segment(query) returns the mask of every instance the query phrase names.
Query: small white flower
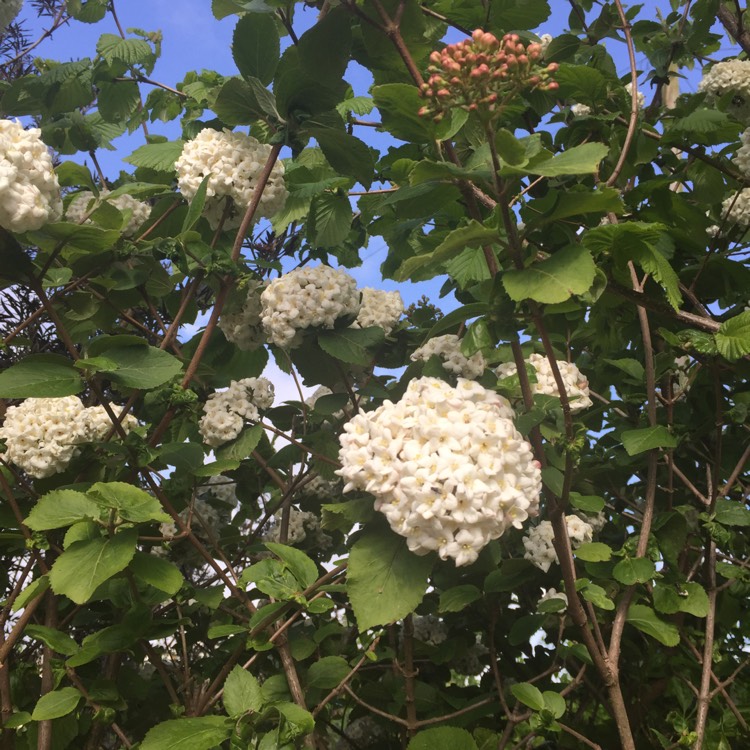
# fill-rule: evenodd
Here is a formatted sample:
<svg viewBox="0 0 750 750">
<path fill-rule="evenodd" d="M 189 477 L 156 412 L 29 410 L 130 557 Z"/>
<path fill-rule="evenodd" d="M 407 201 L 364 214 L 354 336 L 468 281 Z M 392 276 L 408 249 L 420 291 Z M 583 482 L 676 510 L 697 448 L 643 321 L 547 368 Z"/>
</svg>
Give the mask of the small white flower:
<svg viewBox="0 0 750 750">
<path fill-rule="evenodd" d="M 580 103 L 576 103 L 570 106 L 570 110 L 574 117 L 586 117 L 591 115 L 592 111 L 591 107 L 587 105 Z"/>
<path fill-rule="evenodd" d="M 399 291 L 390 292 L 366 287 L 361 290 L 362 297 L 361 308 L 355 321 L 352 325 L 353 328 L 364 328 L 372 326 L 377 326 L 383 329 L 387 336 L 393 329 L 404 312 L 404 304 Z"/>
<path fill-rule="evenodd" d="M 484 371 L 486 367 L 486 362 L 481 352 L 477 352 L 468 358 L 461 352 L 459 337 L 453 334 L 447 334 L 430 339 L 410 356 L 412 361 L 422 360 L 427 361 L 431 356 L 436 355 L 442 360 L 443 369 L 463 378 L 472 379 L 479 377 Z"/>
</svg>

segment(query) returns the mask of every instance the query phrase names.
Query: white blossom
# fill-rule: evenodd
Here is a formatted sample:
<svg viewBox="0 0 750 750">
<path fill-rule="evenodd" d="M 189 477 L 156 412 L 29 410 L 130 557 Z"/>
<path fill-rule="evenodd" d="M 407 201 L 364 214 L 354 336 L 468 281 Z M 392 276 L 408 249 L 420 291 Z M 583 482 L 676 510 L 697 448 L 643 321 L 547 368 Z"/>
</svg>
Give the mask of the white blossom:
<svg viewBox="0 0 750 750">
<path fill-rule="evenodd" d="M 750 188 L 745 188 L 737 193 L 734 193 L 724 200 L 722 204 L 722 217 L 727 221 L 731 223 L 746 227 L 750 226 Z"/>
<path fill-rule="evenodd" d="M 364 328 L 372 326 L 377 326 L 383 329 L 386 335 L 390 333 L 398 322 L 404 311 L 403 299 L 398 291 L 390 292 L 366 287 L 361 290 L 362 297 L 361 307 L 356 320 L 352 325 L 353 328 Z"/>
<path fill-rule="evenodd" d="M 550 33 L 545 33 L 540 36 L 541 53 L 543 57 L 545 55 L 549 46 L 553 42 L 553 37 Z"/>
<path fill-rule="evenodd" d="M 19 405 L 7 408 L 4 424 L 0 428 L 0 438 L 6 441 L 5 459 L 14 464 L 34 478 L 45 478 L 64 471 L 82 444 L 104 439 L 112 428 L 112 423 L 102 406 L 85 408 L 79 398 L 72 396 L 57 398 L 28 398 Z M 129 414 L 122 422 L 122 428 L 126 433 L 138 422 Z M 112 406 L 116 413 L 118 407 Z"/>
<path fill-rule="evenodd" d="M 525 550 L 524 558 L 529 560 L 546 573 L 552 564 L 559 561 L 553 545 L 554 533 L 551 521 L 544 520 L 529 529 L 528 534 L 522 539 Z M 576 515 L 565 516 L 566 527 L 571 544 L 574 549 L 578 548 L 581 544 L 591 542 L 593 537 L 593 529 L 591 525 Z"/>
<path fill-rule="evenodd" d="M 575 117 L 586 117 L 591 115 L 592 111 L 591 107 L 585 104 L 579 103 L 574 103 L 570 108 L 571 114 Z"/>
<path fill-rule="evenodd" d="M 436 646 L 445 641 L 448 636 L 448 630 L 445 622 L 432 613 L 424 616 L 414 615 L 412 619 L 413 631 L 414 638 L 428 645 Z"/>
<path fill-rule="evenodd" d="M 271 281 L 261 295 L 262 312 L 261 316 L 262 324 L 271 342 L 282 348 L 293 348 L 301 343 L 301 331 L 311 327 L 333 328 L 338 319 L 347 316 L 355 317 L 360 309 L 360 297 L 354 278 L 342 270 L 321 265 L 314 267 L 298 268 Z"/>
<path fill-rule="evenodd" d="M 430 339 L 422 346 L 415 351 L 411 356 L 412 361 L 422 360 L 427 361 L 431 356 L 436 355 L 442 360 L 443 369 L 463 378 L 474 379 L 480 376 L 486 368 L 486 362 L 481 352 L 477 352 L 468 358 L 461 352 L 461 340 L 456 334 L 447 334 Z"/>
<path fill-rule="evenodd" d="M 228 341 L 244 351 L 253 351 L 263 346 L 266 341 L 266 335 L 261 322 L 261 291 L 266 285 L 260 280 L 250 280 L 247 285 L 247 294 L 241 307 L 222 312 L 219 322 L 219 326 Z"/>
<path fill-rule="evenodd" d="M 591 406 L 592 402 L 589 396 L 588 381 L 575 364 L 558 360 L 557 363 L 559 371 L 565 385 L 565 391 L 569 401 L 571 412 L 581 411 Z M 534 368 L 536 375 L 536 383 L 530 383 L 533 393 L 549 395 L 559 398 L 559 391 L 552 370 L 549 359 L 537 353 L 531 355 L 526 362 Z M 515 363 L 505 363 L 496 368 L 496 374 L 501 378 L 505 378 L 515 375 L 517 371 Z"/>
<path fill-rule="evenodd" d="M 209 445 L 216 447 L 236 438 L 244 427 L 246 421 L 256 421 L 260 419 L 259 409 L 267 409 L 272 405 L 274 396 L 273 386 L 266 378 L 247 378 L 232 382 L 226 390 L 215 392 L 209 396 L 203 408 L 204 414 L 199 423 L 199 430 L 205 442 Z"/>
<path fill-rule="evenodd" d="M 109 194 L 109 190 L 102 190 L 99 196 L 100 200 L 109 202 L 122 213 L 130 212 L 130 217 L 122 230 L 123 236 L 132 237 L 148 218 L 152 209 L 148 203 L 139 201 L 127 194 L 123 194 L 111 199 L 106 198 Z M 84 221 L 84 217 L 98 205 L 94 194 L 89 191 L 81 191 L 72 200 L 65 213 L 65 217 L 70 222 L 91 224 L 90 218 Z"/>
<path fill-rule="evenodd" d="M 733 59 L 714 64 L 711 68 L 704 72 L 703 77 L 698 86 L 698 92 L 704 92 L 715 97 L 719 97 L 731 92 L 744 97 L 750 97 L 750 60 Z"/>
<path fill-rule="evenodd" d="M 457 566 L 473 564 L 482 548 L 511 526 L 521 528 L 525 520 L 538 512 L 541 477 L 539 463 L 533 457 L 531 446 L 519 435 L 512 421 L 514 414 L 507 400 L 471 380 L 459 378 L 456 388 L 434 377 L 412 380 L 400 402 L 386 401 L 372 412 L 361 412 L 344 425 L 339 456 L 342 468 L 336 472 L 345 480 L 344 493 L 356 488 L 375 495 L 375 509 L 384 514 L 393 530 L 406 538 L 409 549 L 419 555 L 436 550 L 442 559 L 452 558 Z"/>
<path fill-rule="evenodd" d="M 638 88 L 637 95 L 637 105 L 638 109 L 642 109 L 645 104 L 645 96 L 643 92 Z M 629 97 L 632 97 L 633 84 L 632 81 L 626 84 L 625 89 Z"/>
<path fill-rule="evenodd" d="M 22 8 L 24 0 L 0 0 L 0 37 L 2 37 L 3 33 L 19 14 Z"/>
<path fill-rule="evenodd" d="M 213 228 L 217 228 L 225 211 L 227 199 L 232 199 L 234 203 L 223 226 L 224 229 L 236 229 L 240 225 L 272 148 L 250 136 L 243 133 L 226 130 L 221 132 L 206 127 L 195 138 L 187 142 L 175 164 L 179 189 L 188 200 L 192 200 L 205 177 L 209 176 L 204 214 Z M 284 183 L 284 168 L 282 162 L 277 160 L 261 197 L 256 216 L 271 217 L 281 209 L 286 201 L 287 193 Z"/>
<path fill-rule="evenodd" d="M 0 226 L 12 232 L 24 232 L 38 229 L 47 223 L 58 220 L 62 213 L 62 204 L 57 176 L 54 172 L 51 157 L 46 145 L 41 140 L 41 130 L 37 128 L 24 129 L 18 121 L 0 120 Z"/>
<path fill-rule="evenodd" d="M 286 544 L 291 546 L 298 545 L 307 540 L 312 542 L 316 548 L 323 549 L 330 547 L 332 541 L 330 536 L 321 531 L 319 518 L 313 513 L 290 507 Z M 282 513 L 278 512 L 274 517 L 273 522 L 263 536 L 264 541 L 279 543 L 281 539 Z"/>
</svg>

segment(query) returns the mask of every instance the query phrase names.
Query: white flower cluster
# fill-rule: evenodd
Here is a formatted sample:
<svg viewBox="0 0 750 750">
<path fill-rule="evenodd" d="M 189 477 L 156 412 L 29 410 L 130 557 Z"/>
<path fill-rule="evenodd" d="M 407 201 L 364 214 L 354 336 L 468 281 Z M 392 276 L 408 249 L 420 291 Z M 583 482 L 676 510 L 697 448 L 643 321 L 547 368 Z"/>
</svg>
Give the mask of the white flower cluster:
<svg viewBox="0 0 750 750">
<path fill-rule="evenodd" d="M 63 471 L 78 452 L 81 444 L 102 440 L 112 430 L 112 423 L 102 406 L 86 408 L 78 397 L 68 396 L 59 398 L 28 398 L 19 405 L 7 408 L 4 424 L 0 429 L 0 437 L 6 441 L 6 460 L 13 463 L 34 478 L 45 478 Z M 123 429 L 127 432 L 138 423 L 132 415 L 128 415 L 122 422 Z"/>
<path fill-rule="evenodd" d="M 717 63 L 704 73 L 703 77 L 698 86 L 698 91 L 707 93 L 716 97 L 732 92 L 750 98 L 750 60 L 734 59 Z"/>
<path fill-rule="evenodd" d="M 3 33 L 19 14 L 22 8 L 24 0 L 0 0 L 0 37 Z"/>
<path fill-rule="evenodd" d="M 552 564 L 559 561 L 553 545 L 554 533 L 551 521 L 544 520 L 529 530 L 528 535 L 523 538 L 523 543 L 525 550 L 524 558 L 530 561 L 543 571 L 547 572 Z M 573 548 L 578 548 L 581 544 L 591 542 L 593 537 L 593 527 L 575 514 L 565 517 L 568 534 Z"/>
<path fill-rule="evenodd" d="M 477 352 L 468 358 L 462 353 L 460 346 L 461 340 L 456 334 L 447 334 L 430 339 L 421 347 L 416 350 L 411 356 L 412 361 L 422 360 L 427 361 L 431 356 L 436 355 L 442 360 L 443 369 L 460 377 L 470 379 L 475 379 L 483 373 L 486 367 L 486 362 L 481 352 Z"/>
<path fill-rule="evenodd" d="M 207 485 L 201 488 L 202 492 L 217 499 L 233 509 L 238 503 L 238 499 L 236 493 L 237 486 L 235 482 L 220 475 L 216 475 L 209 478 Z"/>
<path fill-rule="evenodd" d="M 399 320 L 404 311 L 403 299 L 398 291 L 391 292 L 366 287 L 361 290 L 362 297 L 360 310 L 352 328 L 364 328 L 372 326 L 377 326 L 383 329 L 387 335 L 391 332 Z"/>
<path fill-rule="evenodd" d="M 591 107 L 585 104 L 579 103 L 574 103 L 570 108 L 571 114 L 575 117 L 586 117 L 591 115 L 592 111 Z"/>
<path fill-rule="evenodd" d="M 345 479 L 344 493 L 355 488 L 375 495 L 375 508 L 385 515 L 394 532 L 406 537 L 409 550 L 421 555 L 436 550 L 442 559 L 452 558 L 457 566 L 473 564 L 482 548 L 512 525 L 519 529 L 527 518 L 537 513 L 542 481 L 539 464 L 533 457 L 531 446 L 519 435 L 512 421 L 514 414 L 506 399 L 470 380 L 459 378 L 456 388 L 434 377 L 411 380 L 402 399 L 395 404 L 388 400 L 372 412 L 361 412 L 344 425 L 339 458 L 343 467 L 336 472 Z"/>
<path fill-rule="evenodd" d="M 122 194 L 108 201 L 113 206 L 124 214 L 129 211 L 130 217 L 122 231 L 123 235 L 127 237 L 132 237 L 148 218 L 152 209 L 149 204 L 138 200 L 127 194 Z M 90 219 L 83 221 L 85 216 L 97 205 L 93 193 L 89 191 L 82 191 L 76 195 L 69 205 L 66 211 L 66 218 L 69 222 L 78 223 L 91 223 Z M 106 201 L 109 191 L 102 189 L 99 198 Z"/>
<path fill-rule="evenodd" d="M 316 547 L 324 549 L 330 546 L 331 538 L 320 529 L 320 521 L 314 513 L 300 510 L 292 506 L 290 510 L 286 545 L 293 545 L 300 544 L 309 538 L 313 541 Z M 277 513 L 267 532 L 263 536 L 264 541 L 280 543 L 282 513 Z"/>
<path fill-rule="evenodd" d="M 750 226 L 750 188 L 744 188 L 738 193 L 734 193 L 724 200 L 722 204 L 722 215 L 726 221 L 745 227 Z"/>
<path fill-rule="evenodd" d="M 349 750 L 353 747 L 360 748 L 382 748 L 388 746 L 388 731 L 370 715 L 353 719 L 344 730 L 344 737 L 335 745 L 335 750 Z"/>
<path fill-rule="evenodd" d="M 426 644 L 436 646 L 443 642 L 447 639 L 448 635 L 447 627 L 443 620 L 432 614 L 424 616 L 415 615 L 412 619 L 413 629 L 413 634 L 416 639 Z"/>
<path fill-rule="evenodd" d="M 557 360 L 558 368 L 565 385 L 565 391 L 569 401 L 571 412 L 581 411 L 591 406 L 592 402 L 589 396 L 588 381 L 575 364 Z M 534 369 L 536 374 L 536 383 L 531 383 L 531 389 L 533 393 L 549 395 L 559 398 L 559 391 L 553 375 L 549 359 L 540 354 L 531 354 L 527 361 Z M 517 371 L 515 363 L 505 363 L 496 368 L 496 373 L 501 379 L 515 375 Z"/>
<path fill-rule="evenodd" d="M 272 147 L 261 143 L 251 136 L 242 133 L 225 130 L 221 132 L 208 128 L 203 130 L 193 139 L 187 142 L 175 164 L 179 189 L 188 200 L 192 200 L 205 177 L 209 176 L 204 214 L 213 228 L 217 228 L 226 208 L 226 200 L 230 198 L 235 202 L 224 224 L 224 229 L 237 229 L 249 204 Z M 262 195 L 256 216 L 271 217 L 282 208 L 286 200 L 287 192 L 284 183 L 284 166 L 277 160 Z"/>
<path fill-rule="evenodd" d="M 459 675 L 474 677 L 483 673 L 488 667 L 488 658 L 489 650 L 479 639 L 478 635 L 474 644 L 467 648 L 460 651 L 458 655 L 449 662 L 449 666 Z"/>
<path fill-rule="evenodd" d="M 24 232 L 39 229 L 45 224 L 59 219 L 62 213 L 62 204 L 58 180 L 53 168 L 52 160 L 47 147 L 40 138 L 41 130 L 37 128 L 24 129 L 18 121 L 0 120 L 0 226 L 12 232 Z"/>
<path fill-rule="evenodd" d="M 742 145 L 738 150 L 732 160 L 732 161 L 739 169 L 745 177 L 750 176 L 750 127 L 741 134 Z"/>
<path fill-rule="evenodd" d="M 637 105 L 638 109 L 642 109 L 645 104 L 645 96 L 643 92 L 639 89 L 637 92 Z M 633 84 L 632 81 L 625 85 L 625 89 L 629 97 L 632 97 Z"/>
<path fill-rule="evenodd" d="M 298 268 L 271 281 L 261 295 L 262 313 L 262 323 L 270 340 L 279 347 L 287 349 L 301 344 L 301 331 L 308 328 L 321 326 L 332 329 L 337 319 L 346 316 L 356 316 L 360 309 L 360 294 L 356 287 L 356 280 L 343 270 L 321 265 L 316 267 Z"/>
<path fill-rule="evenodd" d="M 266 335 L 261 322 L 261 313 L 262 309 L 260 291 L 266 286 L 262 281 L 252 280 L 247 285 L 247 295 L 241 307 L 227 312 L 222 312 L 219 322 L 219 326 L 229 342 L 235 344 L 241 351 L 254 351 L 266 343 Z"/>
<path fill-rule="evenodd" d="M 255 421 L 260 418 L 259 409 L 267 409 L 272 405 L 274 397 L 274 389 L 271 382 L 262 378 L 247 378 L 231 382 L 227 390 L 215 392 L 209 396 L 203 408 L 204 414 L 199 423 L 199 431 L 207 444 L 215 447 L 234 439 L 241 433 L 246 420 Z"/>
</svg>

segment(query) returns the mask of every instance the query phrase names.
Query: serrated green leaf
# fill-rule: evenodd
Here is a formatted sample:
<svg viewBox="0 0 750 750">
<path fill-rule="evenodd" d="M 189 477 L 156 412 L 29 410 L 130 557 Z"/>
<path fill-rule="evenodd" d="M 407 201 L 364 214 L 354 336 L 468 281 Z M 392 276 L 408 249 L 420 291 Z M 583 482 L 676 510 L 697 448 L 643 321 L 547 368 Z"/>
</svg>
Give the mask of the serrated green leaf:
<svg viewBox="0 0 750 750">
<path fill-rule="evenodd" d="M 317 565 L 303 552 L 292 547 L 283 544 L 267 542 L 265 546 L 279 558 L 291 572 L 300 584 L 300 588 L 304 589 L 308 587 L 317 580 L 318 576 Z"/>
<path fill-rule="evenodd" d="M 352 177 L 368 190 L 374 178 L 375 161 L 371 150 L 364 142 L 342 130 L 326 127 L 319 127 L 314 126 L 305 128 L 305 133 L 315 138 L 330 165 L 339 173 Z"/>
<path fill-rule="evenodd" d="M 141 341 L 137 345 L 125 346 L 116 346 L 104 349 L 105 358 L 117 364 L 116 368 L 111 370 L 103 370 L 115 384 L 127 388 L 147 390 L 163 385 L 181 372 L 182 366 L 180 361 L 165 351 L 146 345 Z"/>
<path fill-rule="evenodd" d="M 338 330 L 328 330 L 320 331 L 318 338 L 319 345 L 326 353 L 345 363 L 363 366 L 369 365 L 373 360 L 374 356 L 373 352 L 376 347 L 383 343 L 385 337 L 383 329 L 374 326 L 362 329 L 349 328 Z"/>
<path fill-rule="evenodd" d="M 33 624 L 28 624 L 24 631 L 24 635 L 40 641 L 58 653 L 68 656 L 75 654 L 79 649 L 78 644 L 69 635 L 51 627 Z"/>
<path fill-rule="evenodd" d="M 637 583 L 644 583 L 650 581 L 653 577 L 655 573 L 655 566 L 652 560 L 645 558 L 626 558 L 617 563 L 614 568 L 612 574 L 617 581 L 625 585 L 633 585 Z"/>
<path fill-rule="evenodd" d="M 414 736 L 407 746 L 407 750 L 477 750 L 477 746 L 471 734 L 465 729 L 447 726 L 442 726 L 420 731 Z"/>
<path fill-rule="evenodd" d="M 102 34 L 96 45 L 97 52 L 108 64 L 116 60 L 124 63 L 129 66 L 142 64 L 146 62 L 153 56 L 153 50 L 146 40 L 135 38 L 122 38 L 116 34 Z"/>
<path fill-rule="evenodd" d="M 223 717 L 213 716 L 206 716 L 194 718 L 184 718 L 166 721 L 149 730 L 140 746 L 140 750 L 212 750 L 230 737 L 232 732 L 233 722 Z"/>
<path fill-rule="evenodd" d="M 638 604 L 630 605 L 627 616 L 626 621 L 635 627 L 658 641 L 668 647 L 674 647 L 678 645 L 680 641 L 679 629 L 674 625 L 661 620 L 650 607 Z"/>
<path fill-rule="evenodd" d="M 634 430 L 625 431 L 621 435 L 622 444 L 629 456 L 634 456 L 651 449 L 662 448 L 675 448 L 678 444 L 677 438 L 671 433 L 667 427 L 660 425 Z"/>
<path fill-rule="evenodd" d="M 482 597 L 482 592 L 475 585 L 468 584 L 453 587 L 441 593 L 439 601 L 438 612 L 456 612 L 461 611 L 469 605 Z"/>
<path fill-rule="evenodd" d="M 337 246 L 345 240 L 349 233 L 352 221 L 352 209 L 348 197 L 344 194 L 336 192 L 327 192 L 314 198 L 311 206 L 310 241 L 317 246 L 326 248 Z"/>
<path fill-rule="evenodd" d="M 739 502 L 722 499 L 716 501 L 715 512 L 715 520 L 724 525 L 729 526 L 750 526 L 750 511 Z"/>
<path fill-rule="evenodd" d="M 587 143 L 572 148 L 544 160 L 534 160 L 519 169 L 525 173 L 549 177 L 595 173 L 599 167 L 599 163 L 609 154 L 609 147 L 600 143 Z"/>
<path fill-rule="evenodd" d="M 345 659 L 339 656 L 326 656 L 311 665 L 308 671 L 306 682 L 308 688 L 317 688 L 329 690 L 340 684 L 351 670 L 350 666 Z"/>
<path fill-rule="evenodd" d="M 162 522 L 167 522 L 172 519 L 163 510 L 161 505 L 157 499 L 140 488 L 125 482 L 96 482 L 89 490 L 87 494 L 89 498 L 103 508 L 114 510 L 122 519 L 136 523 L 142 523 L 151 521 Z"/>
<path fill-rule="evenodd" d="M 79 373 L 75 368 L 72 361 L 59 355 L 49 354 L 37 354 L 26 357 L 0 374 L 0 398 L 53 398 L 74 395 L 83 390 L 83 382 Z"/>
<path fill-rule="evenodd" d="M 592 256 L 584 247 L 573 245 L 557 252 L 549 258 L 524 269 L 506 271 L 502 278 L 504 287 L 513 301 L 521 301 L 525 299 L 532 299 L 538 302 L 551 304 L 563 302 L 573 295 L 583 294 L 593 285 L 596 269 Z"/>
<path fill-rule="evenodd" d="M 715 343 L 720 354 L 729 361 L 735 361 L 746 355 L 750 354 L 750 311 L 745 311 L 722 323 L 720 329 L 715 335 Z"/>
<path fill-rule="evenodd" d="M 236 718 L 250 712 L 257 712 L 261 711 L 265 702 L 261 686 L 256 678 L 245 669 L 237 665 L 232 670 L 225 681 L 222 699 L 226 710 L 230 717 Z"/>
<path fill-rule="evenodd" d="M 216 456 L 219 461 L 240 461 L 251 455 L 258 445 L 263 435 L 263 428 L 259 425 L 254 425 L 244 429 L 236 440 L 223 446 L 216 451 Z"/>
<path fill-rule="evenodd" d="M 41 721 L 53 719 L 65 716 L 75 710 L 82 697 L 81 693 L 76 688 L 70 687 L 65 687 L 45 694 L 39 699 L 32 713 L 32 719 L 35 721 Z"/>
<path fill-rule="evenodd" d="M 352 547 L 347 573 L 347 584 L 350 600 L 360 632 L 372 627 L 390 623 L 402 618 L 414 611 L 421 601 L 427 588 L 427 578 L 433 565 L 433 559 L 429 556 L 420 557 L 409 552 L 403 539 L 389 532 L 382 531 L 365 533 Z"/>
<path fill-rule="evenodd" d="M 137 149 L 129 156 L 122 160 L 137 167 L 143 167 L 157 171 L 168 172 L 174 171 L 174 164 L 181 154 L 185 144 L 182 140 L 168 142 L 143 145 Z"/>
<path fill-rule="evenodd" d="M 149 585 L 165 593 L 169 596 L 174 596 L 182 586 L 184 578 L 178 567 L 169 561 L 152 554 L 137 551 L 129 567 L 135 576 Z"/>
<path fill-rule="evenodd" d="M 34 531 L 41 531 L 66 527 L 87 519 L 98 519 L 101 515 L 101 507 L 83 493 L 71 490 L 54 490 L 41 497 L 32 509 L 29 515 L 25 520 L 25 524 Z"/>
<path fill-rule="evenodd" d="M 265 85 L 269 84 L 272 80 L 279 60 L 280 48 L 280 41 L 275 21 L 272 16 L 263 14 L 246 14 L 239 19 L 235 27 L 232 40 L 232 54 L 234 61 L 243 77 L 254 77 L 258 79 Z"/>
<path fill-rule="evenodd" d="M 542 692 L 536 687 L 529 683 L 515 683 L 510 689 L 515 698 L 525 705 L 536 711 L 542 711 L 545 707 L 545 702 Z"/>
<path fill-rule="evenodd" d="M 588 562 L 599 562 L 611 560 L 612 550 L 610 546 L 600 542 L 591 542 L 589 543 L 584 543 L 574 550 L 574 555 L 579 559 Z"/>
</svg>

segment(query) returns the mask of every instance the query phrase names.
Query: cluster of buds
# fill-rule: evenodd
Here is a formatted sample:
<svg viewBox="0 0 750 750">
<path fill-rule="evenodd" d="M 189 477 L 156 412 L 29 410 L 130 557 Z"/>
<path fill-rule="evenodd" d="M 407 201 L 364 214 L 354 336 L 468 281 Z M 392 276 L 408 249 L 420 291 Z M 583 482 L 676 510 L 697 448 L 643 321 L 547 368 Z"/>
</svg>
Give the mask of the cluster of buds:
<svg viewBox="0 0 750 750">
<path fill-rule="evenodd" d="M 498 113 L 507 99 L 523 89 L 534 88 L 550 91 L 557 89 L 559 84 L 551 78 L 558 69 L 557 63 L 545 64 L 543 60 L 543 45 L 535 42 L 525 44 L 517 34 L 506 34 L 499 40 L 493 34 L 476 29 L 471 38 L 432 53 L 430 57 L 429 78 L 420 88 L 421 95 L 431 101 L 419 110 L 419 116 L 430 116 L 438 123 L 451 108 L 459 107 L 471 111 L 484 110 L 491 113 Z"/>
</svg>

